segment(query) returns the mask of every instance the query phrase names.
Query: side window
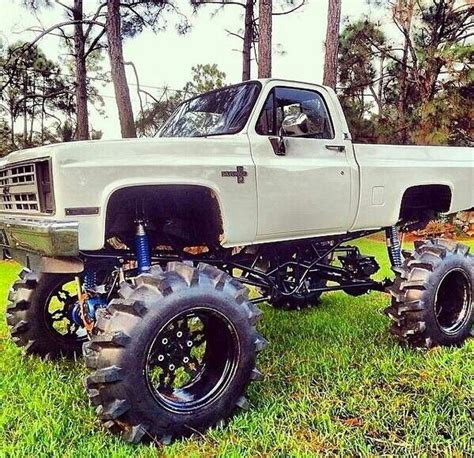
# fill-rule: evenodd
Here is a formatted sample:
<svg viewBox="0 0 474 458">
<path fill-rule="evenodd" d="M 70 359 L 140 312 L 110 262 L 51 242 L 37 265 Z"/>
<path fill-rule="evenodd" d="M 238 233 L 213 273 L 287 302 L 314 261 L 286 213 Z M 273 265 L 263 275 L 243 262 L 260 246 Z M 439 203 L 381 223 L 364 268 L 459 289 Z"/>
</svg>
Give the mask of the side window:
<svg viewBox="0 0 474 458">
<path fill-rule="evenodd" d="M 326 139 L 330 139 L 334 138 L 334 132 L 331 120 L 325 103 L 321 95 L 316 92 L 309 90 L 279 87 L 272 90 L 267 99 L 256 126 L 257 133 L 264 135 L 278 135 L 283 119 L 290 115 L 297 115 L 303 112 L 307 117 L 308 121 L 307 130 L 304 134 L 287 134 L 284 136 L 297 136 L 309 138 Z"/>
</svg>

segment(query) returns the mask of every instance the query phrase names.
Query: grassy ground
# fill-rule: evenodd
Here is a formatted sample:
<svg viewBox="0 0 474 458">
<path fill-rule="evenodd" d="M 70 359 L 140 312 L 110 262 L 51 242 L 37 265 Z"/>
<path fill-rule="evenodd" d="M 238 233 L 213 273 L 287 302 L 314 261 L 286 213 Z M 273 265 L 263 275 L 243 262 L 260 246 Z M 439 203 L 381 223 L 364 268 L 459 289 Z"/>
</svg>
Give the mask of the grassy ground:
<svg viewBox="0 0 474 458">
<path fill-rule="evenodd" d="M 339 293 L 326 294 L 320 307 L 301 312 L 286 312 L 264 307 L 265 317 L 260 328 L 271 344 L 260 357 L 260 367 L 266 376 L 264 381 L 252 385 L 249 391 L 252 409 L 233 418 L 226 427 L 212 430 L 203 437 L 195 437 L 158 450 L 151 446 L 130 446 L 105 432 L 89 406 L 82 387 L 82 378 L 86 372 L 81 363 L 45 362 L 26 357 L 7 339 L 7 329 L 3 319 L 0 324 L 0 456 L 88 456 L 208 456 L 239 456 L 389 455 L 471 455 L 474 448 L 474 428 L 472 419 L 474 403 L 474 340 L 459 349 L 436 349 L 426 352 L 400 348 L 387 332 L 388 321 L 382 312 L 389 299 L 384 294 L 376 293 L 355 298 Z M 15 263 L 0 263 L 0 310 L 3 316 L 8 288 L 19 270 Z M 368 253 L 374 253 L 383 265 L 382 276 L 389 273 L 383 243 L 362 241 L 361 246 Z"/>
</svg>

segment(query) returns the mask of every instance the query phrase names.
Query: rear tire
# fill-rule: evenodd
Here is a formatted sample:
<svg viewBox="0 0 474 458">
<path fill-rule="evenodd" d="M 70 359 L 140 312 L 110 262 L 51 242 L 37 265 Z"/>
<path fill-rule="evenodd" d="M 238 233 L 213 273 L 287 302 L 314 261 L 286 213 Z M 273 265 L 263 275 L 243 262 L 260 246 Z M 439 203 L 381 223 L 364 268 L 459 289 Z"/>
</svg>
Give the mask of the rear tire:
<svg viewBox="0 0 474 458">
<path fill-rule="evenodd" d="M 269 302 L 274 308 L 288 310 L 300 310 L 314 306 L 319 304 L 323 293 L 322 291 L 312 292 L 307 291 L 308 288 L 325 288 L 327 285 L 327 280 L 322 278 L 318 278 L 314 276 L 307 279 L 298 293 L 284 294 L 294 289 L 299 280 L 299 273 L 295 272 L 298 268 L 288 266 L 286 274 L 287 278 L 281 278 L 279 288 L 273 292 L 272 296 Z M 312 245 L 302 248 L 301 252 L 289 253 L 289 258 L 297 260 L 299 256 L 306 262 L 311 263 L 314 259 L 315 254 Z M 322 263 L 330 265 L 333 259 L 333 255 L 329 254 Z M 269 266 L 273 267 L 271 262 Z"/>
<path fill-rule="evenodd" d="M 300 310 L 314 306 L 320 303 L 323 292 L 317 292 L 298 294 L 286 295 L 276 292 L 270 301 L 270 303 L 275 309 L 292 310 Z M 322 278 L 311 284 L 311 288 L 325 288 L 328 282 Z"/>
<path fill-rule="evenodd" d="M 202 431 L 220 422 L 231 414 L 236 407 L 246 408 L 248 403 L 244 396 L 248 383 L 261 377 L 255 366 L 256 353 L 267 343 L 256 331 L 255 325 L 261 315 L 260 311 L 247 300 L 247 289 L 227 274 L 210 265 L 200 264 L 197 268 L 181 263 L 169 263 L 165 273 L 156 265 L 149 274 L 142 274 L 136 278 L 135 287 L 123 282 L 120 291 L 120 297 L 112 301 L 107 309 L 101 310 L 90 342 L 84 345 L 85 365 L 94 370 L 85 383 L 91 403 L 97 407 L 97 414 L 111 432 L 119 434 L 127 441 L 156 440 L 166 443 L 175 438 L 189 435 L 196 431 Z"/>
<path fill-rule="evenodd" d="M 87 338 L 86 331 L 73 323 L 70 318 L 70 312 L 76 301 L 77 296 L 63 289 L 64 285 L 74 280 L 74 276 L 63 274 L 36 274 L 25 268 L 20 274 L 20 279 L 15 282 L 10 291 L 9 298 L 10 303 L 7 307 L 6 319 L 10 329 L 11 338 L 16 345 L 25 349 L 25 353 L 53 359 L 61 357 L 74 358 L 81 355 L 82 345 Z"/>
<path fill-rule="evenodd" d="M 462 344 L 471 334 L 474 316 L 473 292 L 474 278 L 474 256 L 470 255 L 468 246 L 441 240 L 432 240 L 415 244 L 415 250 L 405 261 L 402 267 L 394 269 L 396 273 L 394 284 L 389 289 L 392 296 L 392 305 L 385 311 L 392 320 L 391 331 L 400 342 L 416 347 L 430 348 L 439 345 L 449 346 Z"/>
</svg>

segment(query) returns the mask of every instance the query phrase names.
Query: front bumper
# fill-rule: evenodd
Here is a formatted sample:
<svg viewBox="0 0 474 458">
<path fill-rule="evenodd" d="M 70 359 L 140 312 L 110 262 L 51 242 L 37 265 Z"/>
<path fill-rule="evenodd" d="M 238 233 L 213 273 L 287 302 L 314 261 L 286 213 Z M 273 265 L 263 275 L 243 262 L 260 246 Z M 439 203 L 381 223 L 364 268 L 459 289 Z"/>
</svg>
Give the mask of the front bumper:
<svg viewBox="0 0 474 458">
<path fill-rule="evenodd" d="M 79 235 L 77 222 L 70 222 L 46 220 L 41 221 L 33 219 L 13 217 L 0 216 L 0 249 L 15 251 L 22 251 L 35 254 L 40 256 L 55 257 L 70 257 L 79 255 Z"/>
</svg>

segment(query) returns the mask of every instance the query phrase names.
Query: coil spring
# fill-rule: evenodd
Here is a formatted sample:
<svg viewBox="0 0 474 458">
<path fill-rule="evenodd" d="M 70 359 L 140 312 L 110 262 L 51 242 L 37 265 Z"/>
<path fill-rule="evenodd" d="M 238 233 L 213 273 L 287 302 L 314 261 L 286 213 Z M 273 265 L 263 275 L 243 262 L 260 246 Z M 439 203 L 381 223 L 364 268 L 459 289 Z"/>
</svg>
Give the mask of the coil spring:
<svg viewBox="0 0 474 458">
<path fill-rule="evenodd" d="M 397 226 L 392 226 L 386 229 L 387 247 L 390 260 L 393 267 L 399 267 L 403 264 L 403 259 L 401 251 L 401 245 L 398 233 Z"/>
<path fill-rule="evenodd" d="M 84 277 L 83 285 L 86 290 L 90 290 L 94 289 L 97 283 L 97 279 L 96 272 L 91 270 L 87 270 Z"/>
<path fill-rule="evenodd" d="M 150 271 L 151 267 L 151 259 L 149 243 L 148 235 L 146 234 L 145 227 L 143 222 L 137 222 L 137 233 L 135 237 L 135 246 L 138 265 L 138 269 L 141 273 Z"/>
</svg>

